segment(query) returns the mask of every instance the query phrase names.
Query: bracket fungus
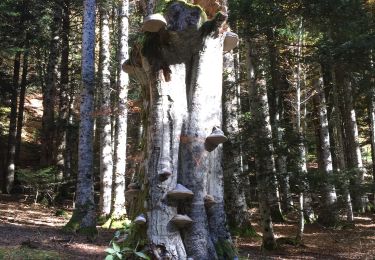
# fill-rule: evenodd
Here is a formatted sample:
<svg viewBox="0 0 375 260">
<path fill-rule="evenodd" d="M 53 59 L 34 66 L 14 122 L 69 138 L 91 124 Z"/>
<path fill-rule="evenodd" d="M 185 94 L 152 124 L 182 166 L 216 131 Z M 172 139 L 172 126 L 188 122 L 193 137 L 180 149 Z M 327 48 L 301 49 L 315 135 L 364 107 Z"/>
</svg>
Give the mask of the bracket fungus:
<svg viewBox="0 0 375 260">
<path fill-rule="evenodd" d="M 140 225 L 142 225 L 146 223 L 147 221 L 144 215 L 145 214 L 142 214 L 138 216 L 134 219 L 134 223 Z"/>
<path fill-rule="evenodd" d="M 172 175 L 172 170 L 168 167 L 164 167 L 166 168 L 163 168 L 159 174 L 158 173 L 159 179 L 162 182 L 166 180 Z"/>
<path fill-rule="evenodd" d="M 208 208 L 214 205 L 215 203 L 216 205 L 216 202 L 213 196 L 208 194 L 204 197 L 204 202 L 206 207 L 208 207 Z"/>
<path fill-rule="evenodd" d="M 140 188 L 138 184 L 136 183 L 131 183 L 128 185 L 128 189 L 125 193 L 125 196 L 127 200 L 130 200 L 137 196 L 140 191 Z"/>
<path fill-rule="evenodd" d="M 238 40 L 238 35 L 232 32 L 228 31 L 224 33 L 225 34 L 223 50 L 226 52 L 230 51 L 236 47 L 238 43 L 239 39 Z"/>
<path fill-rule="evenodd" d="M 194 193 L 190 190 L 188 189 L 184 186 L 180 184 L 177 184 L 175 189 L 167 192 L 167 194 L 169 198 L 178 200 L 181 199 L 189 199 L 193 197 L 194 195 Z"/>
<path fill-rule="evenodd" d="M 176 226 L 180 228 L 182 228 L 193 223 L 193 221 L 189 216 L 185 215 L 177 214 L 171 219 L 171 223 L 172 223 Z"/>
<path fill-rule="evenodd" d="M 143 23 L 142 30 L 146 32 L 157 32 L 161 29 L 167 25 L 167 23 L 165 19 L 162 14 L 156 13 L 158 14 L 152 14 L 145 17 Z"/>
<path fill-rule="evenodd" d="M 140 188 L 138 183 L 131 183 L 127 186 L 128 188 L 128 190 L 139 190 Z"/>
<path fill-rule="evenodd" d="M 212 133 L 206 138 L 205 142 L 205 146 L 206 150 L 210 152 L 214 150 L 218 145 L 227 141 L 227 137 L 225 136 L 223 132 L 219 127 L 215 126 L 216 127 L 213 127 Z"/>
</svg>

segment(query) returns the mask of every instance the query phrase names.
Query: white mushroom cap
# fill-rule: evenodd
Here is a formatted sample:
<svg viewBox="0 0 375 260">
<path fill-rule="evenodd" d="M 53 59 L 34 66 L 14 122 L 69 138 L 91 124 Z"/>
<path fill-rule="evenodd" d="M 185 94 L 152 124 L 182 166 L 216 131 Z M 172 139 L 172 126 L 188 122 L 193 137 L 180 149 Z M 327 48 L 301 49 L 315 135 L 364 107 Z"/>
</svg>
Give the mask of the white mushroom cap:
<svg viewBox="0 0 375 260">
<path fill-rule="evenodd" d="M 238 35 L 232 32 L 226 32 L 225 34 L 224 45 L 223 49 L 225 52 L 230 51 L 236 47 L 238 43 L 239 40 Z"/>
<path fill-rule="evenodd" d="M 167 25 L 167 23 L 164 17 L 160 14 L 152 14 L 144 18 L 142 29 L 143 31 L 152 32 L 158 32 L 159 30 Z"/>
</svg>

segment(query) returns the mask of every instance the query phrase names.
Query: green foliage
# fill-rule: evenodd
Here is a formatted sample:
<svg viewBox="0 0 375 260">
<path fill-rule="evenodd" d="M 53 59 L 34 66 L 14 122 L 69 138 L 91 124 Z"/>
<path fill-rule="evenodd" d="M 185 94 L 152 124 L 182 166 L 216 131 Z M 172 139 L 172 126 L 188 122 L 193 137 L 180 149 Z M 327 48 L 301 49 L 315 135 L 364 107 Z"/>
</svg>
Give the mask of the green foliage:
<svg viewBox="0 0 375 260">
<path fill-rule="evenodd" d="M 123 223 L 122 227 L 114 233 L 114 238 L 110 242 L 111 247 L 106 249 L 107 255 L 106 259 L 127 259 L 131 257 L 137 259 L 150 259 L 144 251 L 145 246 L 147 242 L 143 237 L 145 233 L 145 227 L 141 225 L 137 225 L 134 223 L 126 219 Z"/>
<path fill-rule="evenodd" d="M 31 185 L 37 187 L 41 187 L 48 184 L 56 182 L 56 168 L 54 167 L 46 167 L 48 168 L 43 168 L 38 170 L 26 169 L 19 169 L 17 172 L 17 177 L 21 184 L 26 185 Z"/>
<path fill-rule="evenodd" d="M 35 202 L 37 202 L 40 194 L 42 199 L 46 199 L 44 200 L 48 203 L 54 203 L 57 193 L 58 188 L 61 184 L 61 181 L 57 180 L 57 169 L 54 167 L 48 167 L 46 168 L 42 168 L 38 170 L 26 169 L 19 169 L 16 173 L 17 179 L 24 188 L 28 189 L 33 192 L 34 192 L 35 196 Z"/>
<path fill-rule="evenodd" d="M 65 218 L 69 218 L 70 217 L 69 213 L 62 209 L 58 209 L 57 211 L 56 209 L 55 216 L 60 216 Z"/>
<path fill-rule="evenodd" d="M 115 219 L 112 217 L 110 217 L 104 222 L 102 226 L 103 228 L 112 229 L 120 229 L 125 227 L 129 225 L 131 222 L 130 220 L 126 218 L 124 219 Z"/>
</svg>

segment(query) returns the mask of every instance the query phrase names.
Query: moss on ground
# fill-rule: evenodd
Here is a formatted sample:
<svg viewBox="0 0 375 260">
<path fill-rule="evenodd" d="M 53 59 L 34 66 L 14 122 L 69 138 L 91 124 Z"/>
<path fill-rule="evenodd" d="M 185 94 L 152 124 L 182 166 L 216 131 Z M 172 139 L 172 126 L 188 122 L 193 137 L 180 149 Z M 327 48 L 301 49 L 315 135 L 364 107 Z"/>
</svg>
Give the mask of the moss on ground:
<svg viewBox="0 0 375 260">
<path fill-rule="evenodd" d="M 115 219 L 112 217 L 111 217 L 104 222 L 101 227 L 103 228 L 112 229 L 119 229 L 124 228 L 124 226 L 128 225 L 132 222 L 130 220 L 126 218 L 124 219 Z"/>
</svg>

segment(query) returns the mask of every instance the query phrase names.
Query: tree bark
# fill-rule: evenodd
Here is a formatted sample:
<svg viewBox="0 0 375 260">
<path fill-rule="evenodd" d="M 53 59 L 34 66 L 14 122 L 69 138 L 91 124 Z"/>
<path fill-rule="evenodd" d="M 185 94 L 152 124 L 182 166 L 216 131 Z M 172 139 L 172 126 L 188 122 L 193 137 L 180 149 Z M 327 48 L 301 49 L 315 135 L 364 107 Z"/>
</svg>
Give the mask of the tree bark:
<svg viewBox="0 0 375 260">
<path fill-rule="evenodd" d="M 353 171 L 353 180 L 351 193 L 353 196 L 353 210 L 364 213 L 366 205 L 364 197 L 363 187 L 365 170 L 363 166 L 362 157 L 360 149 L 358 132 L 358 128 L 356 120 L 356 112 L 354 108 L 353 93 L 352 84 L 348 74 L 346 73 L 344 67 L 337 65 L 336 64 L 335 73 L 336 82 L 341 94 L 341 105 L 346 145 L 347 165 L 349 170 Z"/>
<path fill-rule="evenodd" d="M 112 158 L 113 152 L 112 154 L 111 116 L 110 118 L 111 110 L 111 102 L 110 73 L 109 69 L 110 65 L 110 43 L 109 20 L 109 14 L 110 10 L 108 2 L 103 2 L 100 7 L 101 30 L 100 31 L 100 65 L 99 70 L 101 74 L 101 78 L 99 96 L 100 107 L 99 111 L 100 125 L 100 182 L 100 191 L 99 211 L 101 216 L 105 216 L 109 215 L 111 211 L 112 193 L 113 162 Z"/>
<path fill-rule="evenodd" d="M 29 54 L 27 49 L 24 53 L 23 58 L 22 72 L 20 88 L 19 103 L 18 111 L 17 126 L 16 144 L 15 161 L 17 165 L 19 162 L 20 154 L 22 139 L 22 130 L 23 126 L 24 110 L 25 97 L 27 84 L 28 64 L 28 60 Z"/>
<path fill-rule="evenodd" d="M 332 152 L 334 160 L 333 161 L 334 170 L 343 176 L 341 186 L 342 187 L 343 199 L 346 206 L 347 220 L 349 221 L 353 221 L 353 212 L 350 192 L 349 191 L 349 182 L 347 170 L 347 166 L 344 149 L 345 145 L 343 138 L 342 115 L 340 108 L 340 96 L 338 88 L 335 82 L 335 75 L 332 64 L 329 62 L 322 63 L 323 79 L 324 88 L 330 92 L 331 99 L 331 116 L 329 122 L 330 134 L 332 142 L 331 141 L 331 146 L 333 146 Z"/>
<path fill-rule="evenodd" d="M 258 39 L 258 42 L 247 40 L 248 56 L 247 65 L 248 63 L 248 72 L 250 84 L 251 111 L 253 116 L 252 123 L 252 128 L 255 134 L 254 140 L 256 175 L 258 191 L 259 207 L 261 218 L 261 226 L 263 237 L 262 247 L 267 250 L 271 250 L 276 248 L 276 243 L 273 230 L 273 226 L 271 216 L 271 211 L 272 205 L 279 203 L 273 199 L 277 196 L 271 195 L 276 191 L 275 174 L 275 165 L 273 156 L 273 152 L 272 134 L 269 115 L 266 84 L 264 72 L 262 66 L 262 61 L 256 56 L 260 54 L 255 51 L 260 50 L 261 39 Z"/>
<path fill-rule="evenodd" d="M 287 150 L 285 137 L 286 136 L 282 129 L 283 125 L 287 124 L 287 119 L 285 117 L 283 102 L 282 98 L 287 98 L 281 93 L 288 90 L 283 88 L 283 83 L 281 77 L 281 68 L 278 58 L 280 54 L 275 43 L 275 32 L 270 29 L 267 35 L 268 54 L 270 62 L 271 86 L 268 87 L 268 96 L 270 111 L 270 121 L 272 130 L 272 134 L 275 138 L 273 143 L 275 148 L 275 153 L 277 156 L 275 160 L 275 165 L 281 193 L 280 201 L 283 211 L 287 212 L 291 210 L 293 206 L 292 195 L 291 197 L 289 182 L 289 173 L 287 169 Z M 283 221 L 283 217 L 280 213 L 278 221 Z"/>
<path fill-rule="evenodd" d="M 77 186 L 76 195 L 76 207 L 69 222 L 65 227 L 68 230 L 74 231 L 78 230 L 92 238 L 97 233 L 93 183 L 93 123 L 94 101 L 95 75 L 95 0 L 84 0 L 84 17 L 82 43 L 82 86 L 80 112 L 79 145 Z"/>
<path fill-rule="evenodd" d="M 242 149 L 239 125 L 240 102 L 239 97 L 240 93 L 238 81 L 238 53 L 230 52 L 224 54 L 224 70 L 223 93 L 223 130 L 228 139 L 228 141 L 224 143 L 223 147 L 224 155 L 223 166 L 226 213 L 227 213 L 229 227 L 238 234 L 244 234 L 252 230 L 250 219 L 250 215 L 246 201 L 243 182 L 244 182 L 244 175 L 242 157 Z"/>
<path fill-rule="evenodd" d="M 146 33 L 146 38 L 142 49 L 143 65 L 150 82 L 145 86 L 144 97 L 148 119 L 146 132 L 147 140 L 145 163 L 145 181 L 143 182 L 141 194 L 147 190 L 146 203 L 139 211 L 147 211 L 147 237 L 158 253 L 158 257 L 171 257 L 177 259 L 185 259 L 189 257 L 195 259 L 233 259 L 234 255 L 228 232 L 225 227 L 225 215 L 224 211 L 221 160 L 221 146 L 210 152 L 206 151 L 205 140 L 215 126 L 221 127 L 221 92 L 223 61 L 222 57 L 224 36 L 218 31 L 227 16 L 221 13 L 212 21 L 204 23 L 202 11 L 199 7 L 178 1 L 169 3 L 164 13 L 168 26 L 155 33 Z M 194 193 L 193 198 L 185 201 L 176 201 L 166 194 L 177 186 L 177 182 L 184 185 Z M 173 219 L 178 214 L 187 214 L 193 222 L 181 228 L 174 223 Z M 205 198 L 208 194 L 212 195 L 216 203 L 212 207 L 205 206 Z"/>
<path fill-rule="evenodd" d="M 15 155 L 16 151 L 17 117 L 17 103 L 19 83 L 20 66 L 21 52 L 16 52 L 14 60 L 13 81 L 13 85 L 11 99 L 11 107 L 9 127 L 8 145 L 7 162 L 6 182 L 5 183 L 4 191 L 9 194 L 13 188 L 15 175 Z"/>
<path fill-rule="evenodd" d="M 42 120 L 41 143 L 41 154 L 40 163 L 42 167 L 50 166 L 53 162 L 54 151 L 54 147 L 55 115 L 55 100 L 56 92 L 57 70 L 57 66 L 59 50 L 59 34 L 61 21 L 61 7 L 56 1 L 54 9 L 53 19 L 50 26 L 51 28 L 49 55 L 47 67 L 46 83 L 43 90 L 43 111 Z"/>
<path fill-rule="evenodd" d="M 325 179 L 325 183 L 323 185 L 323 209 L 318 219 L 319 222 L 327 226 L 333 226 L 336 224 L 338 216 L 337 215 L 337 205 L 335 205 L 337 201 L 336 193 L 334 184 L 332 182 L 333 167 L 332 164 L 332 158 L 330 150 L 330 138 L 329 134 L 327 112 L 325 100 L 325 94 L 322 88 L 322 79 L 316 79 L 313 83 L 316 89 L 317 93 L 315 99 L 316 104 L 319 118 L 319 142 L 320 146 L 317 151 L 320 152 L 319 168 L 321 171 Z"/>
<path fill-rule="evenodd" d="M 56 129 L 56 155 L 57 175 L 59 180 L 61 180 L 67 176 L 66 162 L 67 136 L 67 130 L 69 107 L 69 56 L 70 48 L 69 44 L 70 22 L 70 0 L 62 0 L 62 19 L 61 42 L 61 53 L 60 76 L 59 103 L 58 115 Z"/>
<path fill-rule="evenodd" d="M 116 124 L 116 141 L 115 146 L 116 154 L 114 178 L 112 216 L 115 218 L 119 218 L 126 213 L 125 202 L 125 184 L 126 162 L 127 129 L 127 115 L 128 111 L 127 106 L 127 96 L 129 79 L 128 78 L 128 74 L 121 70 L 122 64 L 129 58 L 128 51 L 128 22 L 129 4 L 128 0 L 122 0 L 119 5 L 119 72 L 117 85 L 118 89 L 118 101 L 116 115 L 117 119 Z"/>
</svg>

